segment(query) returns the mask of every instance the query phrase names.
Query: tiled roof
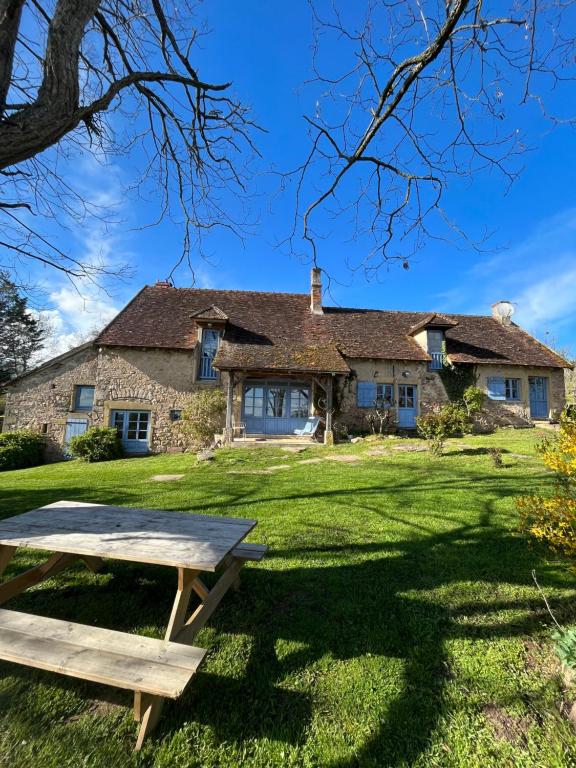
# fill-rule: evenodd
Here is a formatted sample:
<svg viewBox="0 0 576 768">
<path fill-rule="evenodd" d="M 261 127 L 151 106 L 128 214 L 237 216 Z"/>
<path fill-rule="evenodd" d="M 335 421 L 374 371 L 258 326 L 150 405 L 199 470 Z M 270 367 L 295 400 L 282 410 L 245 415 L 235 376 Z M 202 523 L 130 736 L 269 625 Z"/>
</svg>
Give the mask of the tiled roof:
<svg viewBox="0 0 576 768">
<path fill-rule="evenodd" d="M 251 370 L 258 369 L 264 371 L 304 371 L 322 373 L 350 373 L 350 368 L 334 345 L 307 345 L 284 341 L 278 344 L 256 344 L 234 343 L 224 340 L 221 344 L 213 365 L 220 370 Z"/>
<path fill-rule="evenodd" d="M 211 305 L 200 310 L 196 311 L 191 314 L 191 318 L 205 320 L 227 320 L 228 316 L 219 308 L 214 305 Z"/>
<path fill-rule="evenodd" d="M 341 370 L 342 357 L 425 361 L 430 358 L 410 334 L 412 328 L 431 316 L 429 312 L 407 312 L 325 307 L 322 315 L 311 314 L 309 294 L 296 294 L 176 288 L 164 286 L 145 287 L 104 330 L 96 340 L 98 344 L 107 345 L 192 349 L 197 343 L 197 328 L 192 315 L 213 306 L 228 316 L 221 355 L 217 358 L 220 366 L 249 367 L 248 360 L 272 366 L 276 370 L 294 369 L 299 355 L 305 370 L 327 370 L 330 364 L 335 372 Z M 528 365 L 547 367 L 563 367 L 567 363 L 515 325 L 503 326 L 490 316 L 444 315 L 442 317 L 458 324 L 446 329 L 447 354 L 455 362 Z"/>
<path fill-rule="evenodd" d="M 446 328 L 453 327 L 458 324 L 458 321 L 439 313 L 429 313 L 412 327 L 410 329 L 410 334 L 413 335 L 420 330 L 427 327 L 434 328 Z"/>
</svg>

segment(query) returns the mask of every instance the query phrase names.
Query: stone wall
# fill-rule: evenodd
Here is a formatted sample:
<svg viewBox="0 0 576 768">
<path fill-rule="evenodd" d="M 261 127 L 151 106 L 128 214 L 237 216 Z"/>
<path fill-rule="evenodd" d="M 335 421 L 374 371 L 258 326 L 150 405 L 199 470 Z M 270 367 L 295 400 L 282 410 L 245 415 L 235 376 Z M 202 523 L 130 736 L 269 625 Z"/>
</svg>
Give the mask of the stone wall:
<svg viewBox="0 0 576 768">
<path fill-rule="evenodd" d="M 187 441 L 178 422 L 171 419 L 171 411 L 184 409 L 192 392 L 221 385 L 219 382 L 208 382 L 196 381 L 196 358 L 191 351 L 105 347 L 99 351 L 95 398 L 95 422 L 109 425 L 111 411 L 117 409 L 149 410 L 151 414 L 150 448 L 151 452 L 182 451 L 187 447 Z"/>
<path fill-rule="evenodd" d="M 61 459 L 67 420 L 71 418 L 86 418 L 90 425 L 109 425 L 112 410 L 148 410 L 151 416 L 150 451 L 157 452 L 184 450 L 188 444 L 178 422 L 171 419 L 171 411 L 184 409 L 192 392 L 202 389 L 223 386 L 226 391 L 227 375 L 223 374 L 221 382 L 196 381 L 197 359 L 192 351 L 108 347 L 96 348 L 83 346 L 15 382 L 7 390 L 4 429 L 27 428 L 45 432 L 48 459 Z M 371 409 L 357 407 L 357 381 L 394 384 L 394 400 L 398 395 L 398 383 L 415 384 L 418 388 L 418 413 L 424 412 L 433 404 L 446 402 L 448 398 L 439 373 L 428 370 L 426 362 L 349 359 L 353 374 L 350 378 L 337 377 L 335 386 L 340 404 L 340 413 L 335 420 L 352 430 L 368 431 L 366 417 Z M 541 369 L 518 366 L 480 366 L 476 369 L 478 386 L 487 392 L 487 379 L 492 376 L 521 379 L 521 400 L 516 403 L 486 400 L 484 412 L 486 426 L 525 426 L 530 423 L 528 376 L 547 376 L 551 416 L 561 411 L 565 403 L 564 372 L 560 369 Z M 94 407 L 91 412 L 74 412 L 74 388 L 78 385 L 95 385 Z M 234 421 L 241 422 L 242 383 L 239 379 L 234 395 Z"/>
<path fill-rule="evenodd" d="M 42 432 L 46 437 L 46 459 L 51 460 L 61 458 L 66 428 L 66 421 L 71 418 L 83 418 L 92 423 L 92 413 L 74 411 L 74 389 L 76 385 L 94 385 L 96 380 L 97 354 L 95 349 L 82 347 L 73 354 L 62 356 L 45 366 L 16 381 L 7 388 L 5 416 L 3 430 L 20 429 L 30 429 Z"/>
<path fill-rule="evenodd" d="M 188 443 L 178 422 L 171 419 L 171 411 L 184 409 L 192 392 L 202 389 L 221 386 L 220 382 L 195 381 L 196 357 L 191 351 L 105 347 L 84 349 L 60 359 L 17 381 L 7 390 L 6 411 L 4 429 L 28 428 L 45 432 L 47 447 L 46 456 L 49 461 L 62 458 L 67 419 L 86 418 L 89 426 L 108 426 L 112 410 L 145 410 L 150 412 L 151 424 L 149 446 L 151 452 L 183 451 Z M 74 387 L 81 384 L 95 386 L 93 411 L 74 412 Z"/>
<path fill-rule="evenodd" d="M 536 368 L 521 366 L 505 366 L 487 365 L 477 367 L 477 384 L 484 392 L 488 392 L 488 379 L 494 377 L 520 379 L 520 400 L 516 402 L 495 401 L 486 398 L 484 408 L 486 412 L 490 426 L 513 426 L 520 427 L 529 425 L 533 422 L 530 417 L 529 390 L 529 377 L 540 376 L 547 378 L 548 382 L 548 393 L 549 415 L 551 419 L 556 419 L 566 404 L 564 369 Z"/>
<path fill-rule="evenodd" d="M 399 361 L 356 359 L 348 359 L 348 363 L 353 372 L 353 376 L 347 380 L 342 389 L 341 412 L 336 421 L 344 424 L 351 430 L 367 431 L 369 427 L 366 418 L 372 409 L 357 406 L 357 381 L 371 381 L 382 384 L 394 384 L 394 400 L 397 401 L 398 393 L 398 384 L 409 384 L 416 385 L 418 389 L 417 414 L 423 413 L 434 403 L 447 402 L 448 398 L 443 384 L 437 372 L 428 371 L 427 363 L 416 361 Z"/>
<path fill-rule="evenodd" d="M 357 407 L 357 381 L 394 384 L 394 401 L 398 396 L 397 384 L 415 384 L 418 388 L 418 414 L 424 413 L 434 405 L 449 401 L 440 373 L 427 370 L 427 364 L 423 362 L 349 359 L 348 363 L 355 374 L 345 384 L 342 390 L 341 413 L 336 420 L 353 430 L 368 431 L 366 417 L 372 409 Z M 529 377 L 542 376 L 548 379 L 548 394 L 551 419 L 559 414 L 565 406 L 566 399 L 564 373 L 563 369 L 533 368 L 522 366 L 476 366 L 477 385 L 487 394 L 489 377 L 520 378 L 520 402 L 493 401 L 486 397 L 484 403 L 483 424 L 488 428 L 503 426 L 525 427 L 531 424 L 529 404 Z"/>
</svg>

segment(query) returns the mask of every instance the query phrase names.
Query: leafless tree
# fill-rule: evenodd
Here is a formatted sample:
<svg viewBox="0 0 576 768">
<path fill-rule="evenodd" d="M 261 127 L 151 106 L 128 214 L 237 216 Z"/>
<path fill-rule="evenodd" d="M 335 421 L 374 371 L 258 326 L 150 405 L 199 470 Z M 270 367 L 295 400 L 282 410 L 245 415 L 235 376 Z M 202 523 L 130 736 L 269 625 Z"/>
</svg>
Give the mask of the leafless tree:
<svg viewBox="0 0 576 768">
<path fill-rule="evenodd" d="M 47 234 L 43 223 L 55 218 L 59 225 L 81 221 L 88 215 L 100 217 L 104 222 L 112 215 L 103 201 L 93 200 L 72 182 L 65 166 L 84 153 L 106 158 L 127 154 L 133 162 L 144 156 L 144 165 L 128 183 L 128 191 L 157 200 L 158 220 L 173 214 L 184 222 L 185 237 L 181 260 L 189 260 L 193 233 L 219 225 L 235 229 L 244 223 L 230 217 L 224 200 L 230 191 L 242 194 L 246 177 L 245 162 L 253 151 L 253 124 L 247 109 L 231 93 L 231 83 L 214 83 L 202 76 L 193 62 L 199 56 L 198 41 L 205 31 L 195 17 L 195 8 L 185 0 L 0 0 L 0 265 L 13 269 L 33 261 L 54 268 L 72 278 L 97 280 L 122 270 L 118 264 L 78 259 Z"/>
<path fill-rule="evenodd" d="M 545 96 L 555 90 L 555 104 L 575 105 L 576 4 L 570 0 L 366 0 L 364 5 L 336 0 L 320 9 L 319 0 L 310 0 L 315 24 L 314 81 L 318 96 L 314 115 L 306 115 L 312 148 L 300 167 L 290 174 L 296 178 L 297 206 L 290 243 L 294 249 L 300 232 L 317 262 L 319 241 L 330 233 L 331 217 L 348 223 L 352 238 L 368 237 L 368 245 L 353 266 L 372 276 L 389 260 L 399 260 L 406 269 L 412 256 L 431 238 L 466 234 L 448 216 L 443 202 L 447 188 L 456 179 L 471 179 L 485 170 L 510 184 L 519 172 L 527 141 L 521 130 L 523 114 L 539 112 L 545 119 L 572 121 L 573 114 L 548 115 Z"/>
</svg>

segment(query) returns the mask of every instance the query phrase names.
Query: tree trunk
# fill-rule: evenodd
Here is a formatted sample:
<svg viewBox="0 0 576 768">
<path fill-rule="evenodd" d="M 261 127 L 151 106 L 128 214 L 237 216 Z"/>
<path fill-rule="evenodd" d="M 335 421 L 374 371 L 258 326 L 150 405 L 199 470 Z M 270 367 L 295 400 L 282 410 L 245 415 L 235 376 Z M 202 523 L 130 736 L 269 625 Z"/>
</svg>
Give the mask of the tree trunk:
<svg viewBox="0 0 576 768">
<path fill-rule="evenodd" d="M 101 0 L 59 0 L 49 26 L 43 77 L 36 101 L 18 111 L 0 123 L 0 170 L 29 159 L 56 143 L 77 126 L 81 118 L 79 110 L 79 52 L 86 25 L 98 9 Z M 9 43 L 10 31 L 17 33 L 19 23 L 6 17 L 0 19 L 0 41 L 5 34 Z M 3 61 L 0 57 L 0 68 Z M 3 82 L 0 78 L 0 89 Z"/>
</svg>

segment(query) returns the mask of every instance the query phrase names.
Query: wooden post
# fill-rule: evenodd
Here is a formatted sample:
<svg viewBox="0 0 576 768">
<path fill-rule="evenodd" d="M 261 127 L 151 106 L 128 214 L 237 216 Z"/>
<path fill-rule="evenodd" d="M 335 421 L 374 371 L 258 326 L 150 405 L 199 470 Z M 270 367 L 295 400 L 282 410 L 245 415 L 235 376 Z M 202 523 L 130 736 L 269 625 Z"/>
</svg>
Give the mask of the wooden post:
<svg viewBox="0 0 576 768">
<path fill-rule="evenodd" d="M 330 375 L 327 380 L 326 391 L 326 419 L 324 441 L 325 445 L 333 445 L 334 439 L 333 440 L 332 421 L 333 397 L 333 377 Z"/>
<path fill-rule="evenodd" d="M 231 444 L 233 440 L 233 413 L 234 391 L 234 373 L 229 370 L 228 379 L 227 398 L 226 421 L 226 428 L 225 441 L 227 444 Z"/>
</svg>

